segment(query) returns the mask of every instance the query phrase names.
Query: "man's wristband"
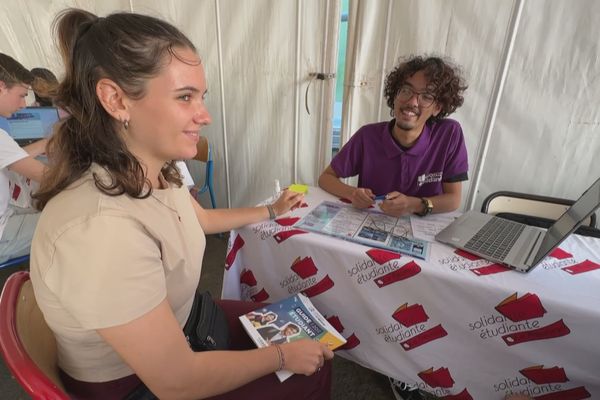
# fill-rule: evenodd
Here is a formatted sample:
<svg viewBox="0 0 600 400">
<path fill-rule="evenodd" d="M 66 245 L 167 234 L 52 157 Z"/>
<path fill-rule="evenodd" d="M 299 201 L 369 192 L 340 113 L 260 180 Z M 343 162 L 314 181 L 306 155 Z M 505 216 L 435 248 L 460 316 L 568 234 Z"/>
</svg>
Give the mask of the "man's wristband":
<svg viewBox="0 0 600 400">
<path fill-rule="evenodd" d="M 421 202 L 423 206 L 423 211 L 422 211 L 416 214 L 423 217 L 431 213 L 433 209 L 433 204 L 431 200 L 426 198 L 421 198 Z"/>
<path fill-rule="evenodd" d="M 269 218 L 270 220 L 274 220 L 276 218 L 276 214 L 272 205 L 270 204 L 266 205 L 266 206 L 269 213 Z"/>
</svg>

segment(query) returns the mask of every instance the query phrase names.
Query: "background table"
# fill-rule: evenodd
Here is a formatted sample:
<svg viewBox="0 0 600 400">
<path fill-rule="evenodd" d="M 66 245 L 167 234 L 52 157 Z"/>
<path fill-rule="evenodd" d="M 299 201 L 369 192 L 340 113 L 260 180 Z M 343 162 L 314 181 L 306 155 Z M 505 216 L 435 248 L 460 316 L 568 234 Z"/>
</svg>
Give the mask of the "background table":
<svg viewBox="0 0 600 400">
<path fill-rule="evenodd" d="M 542 400 L 600 398 L 600 345 L 597 339 L 600 332 L 600 239 L 573 235 L 531 272 L 523 274 L 455 250 L 440 243 L 432 243 L 427 261 L 420 260 L 322 235 L 300 231 L 291 225 L 324 200 L 340 201 L 317 188 L 310 188 L 302 208 L 275 220 L 247 226 L 230 234 L 222 298 L 273 302 L 301 291 L 309 296 L 316 306 L 348 340 L 341 356 L 447 399 L 500 399 L 508 392 L 523 392 Z"/>
</svg>

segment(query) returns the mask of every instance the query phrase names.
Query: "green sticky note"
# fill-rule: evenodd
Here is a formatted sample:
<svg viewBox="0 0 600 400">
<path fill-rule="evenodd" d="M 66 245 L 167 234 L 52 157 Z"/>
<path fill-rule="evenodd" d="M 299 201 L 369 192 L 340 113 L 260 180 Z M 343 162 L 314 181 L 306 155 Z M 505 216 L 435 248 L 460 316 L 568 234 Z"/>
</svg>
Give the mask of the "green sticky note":
<svg viewBox="0 0 600 400">
<path fill-rule="evenodd" d="M 304 194 L 308 193 L 308 185 L 297 184 L 293 184 L 289 186 L 288 190 L 292 191 L 293 192 Z"/>
</svg>

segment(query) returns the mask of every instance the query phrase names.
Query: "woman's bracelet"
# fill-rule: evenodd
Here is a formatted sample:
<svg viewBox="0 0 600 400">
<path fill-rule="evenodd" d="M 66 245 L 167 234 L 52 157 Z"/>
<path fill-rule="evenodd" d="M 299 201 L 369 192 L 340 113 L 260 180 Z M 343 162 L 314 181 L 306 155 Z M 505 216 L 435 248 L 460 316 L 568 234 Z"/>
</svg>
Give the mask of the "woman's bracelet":
<svg viewBox="0 0 600 400">
<path fill-rule="evenodd" d="M 278 344 L 274 344 L 275 347 L 278 353 L 279 362 L 279 366 L 277 370 L 278 371 L 280 371 L 284 369 L 285 367 L 285 360 L 283 352 L 280 345 Z"/>
<path fill-rule="evenodd" d="M 269 218 L 270 220 L 274 220 L 276 218 L 276 214 L 274 210 L 273 205 L 269 204 L 266 205 L 266 206 L 268 210 L 269 214 Z"/>
</svg>

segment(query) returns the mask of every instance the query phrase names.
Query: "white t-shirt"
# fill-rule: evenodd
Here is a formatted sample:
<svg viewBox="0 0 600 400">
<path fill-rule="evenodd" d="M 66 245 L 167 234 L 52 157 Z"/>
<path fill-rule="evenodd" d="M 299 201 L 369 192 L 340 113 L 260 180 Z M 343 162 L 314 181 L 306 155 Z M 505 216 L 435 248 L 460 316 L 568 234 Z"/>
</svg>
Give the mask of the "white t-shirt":
<svg viewBox="0 0 600 400">
<path fill-rule="evenodd" d="M 0 237 L 1 237 L 7 221 L 11 214 L 10 210 L 8 208 L 9 201 L 10 199 L 8 165 L 9 166 L 15 162 L 27 157 L 28 153 L 20 147 L 6 131 L 0 129 Z"/>
<path fill-rule="evenodd" d="M 194 186 L 194 182 L 192 177 L 186 164 L 184 161 L 176 161 L 176 165 L 180 172 L 182 176 L 182 180 L 184 185 L 190 188 Z"/>
</svg>

